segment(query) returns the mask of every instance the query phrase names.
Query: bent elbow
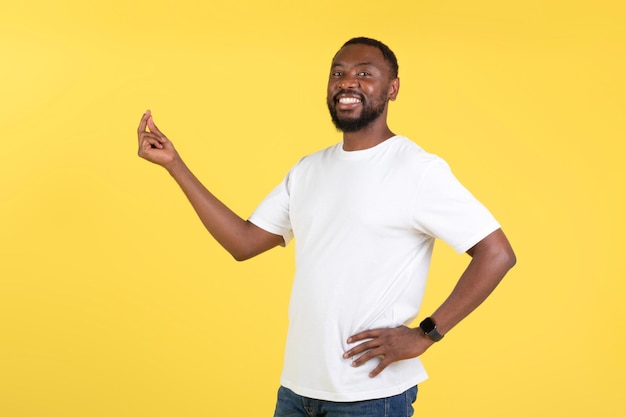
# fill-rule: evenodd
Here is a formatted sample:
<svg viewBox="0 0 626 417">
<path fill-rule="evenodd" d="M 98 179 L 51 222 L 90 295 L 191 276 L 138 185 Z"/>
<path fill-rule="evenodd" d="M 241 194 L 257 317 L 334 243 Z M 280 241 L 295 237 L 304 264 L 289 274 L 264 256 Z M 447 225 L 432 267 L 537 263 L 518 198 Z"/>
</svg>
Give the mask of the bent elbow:
<svg viewBox="0 0 626 417">
<path fill-rule="evenodd" d="M 227 250 L 236 262 L 242 262 L 250 259 L 255 257 L 264 251 L 259 249 L 252 246 L 246 245 L 235 249 Z"/>
<path fill-rule="evenodd" d="M 252 258 L 254 255 L 249 254 L 244 252 L 230 252 L 230 253 L 234 260 L 238 262 L 242 262 Z"/>
<path fill-rule="evenodd" d="M 509 247 L 502 250 L 499 257 L 501 265 L 507 270 L 505 271 L 507 271 L 511 269 L 515 266 L 517 262 L 517 258 L 514 252 L 510 246 Z"/>
<path fill-rule="evenodd" d="M 516 264 L 517 262 L 517 258 L 514 252 L 512 250 L 509 254 L 508 259 L 508 269 L 509 269 L 513 268 Z"/>
<path fill-rule="evenodd" d="M 473 249 L 471 255 L 482 254 L 493 259 L 499 267 L 503 269 L 505 272 L 512 268 L 517 262 L 517 258 L 508 240 L 501 229 L 498 229 L 480 242 Z"/>
</svg>

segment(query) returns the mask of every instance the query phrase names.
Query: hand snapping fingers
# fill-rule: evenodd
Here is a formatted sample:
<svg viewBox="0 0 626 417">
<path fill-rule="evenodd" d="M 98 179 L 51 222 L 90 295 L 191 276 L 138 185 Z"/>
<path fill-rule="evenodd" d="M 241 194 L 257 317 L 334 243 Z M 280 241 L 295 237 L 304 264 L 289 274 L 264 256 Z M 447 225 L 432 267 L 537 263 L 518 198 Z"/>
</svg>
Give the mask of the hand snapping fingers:
<svg viewBox="0 0 626 417">
<path fill-rule="evenodd" d="M 138 137 L 139 143 L 138 152 L 139 156 L 149 161 L 162 166 L 166 168 L 170 167 L 180 159 L 172 143 L 158 128 L 154 122 L 152 114 L 149 109 L 143 114 L 138 127 Z"/>
<path fill-rule="evenodd" d="M 165 141 L 161 137 L 151 134 L 148 132 L 142 132 L 140 141 L 142 150 L 155 149 L 163 149 Z"/>
</svg>

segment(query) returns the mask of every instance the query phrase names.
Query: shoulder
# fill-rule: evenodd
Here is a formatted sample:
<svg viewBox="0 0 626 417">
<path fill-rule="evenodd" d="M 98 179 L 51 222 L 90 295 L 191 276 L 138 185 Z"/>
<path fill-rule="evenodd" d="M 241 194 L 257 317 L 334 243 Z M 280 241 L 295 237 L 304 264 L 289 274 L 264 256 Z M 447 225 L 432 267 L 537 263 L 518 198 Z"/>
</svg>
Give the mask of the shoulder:
<svg viewBox="0 0 626 417">
<path fill-rule="evenodd" d="M 341 147 L 341 143 L 336 143 L 336 144 L 309 154 L 302 156 L 292 169 L 298 169 L 304 167 L 309 167 L 318 164 L 323 161 L 331 158 L 337 153 L 339 148 Z"/>
<path fill-rule="evenodd" d="M 447 166 L 447 163 L 438 155 L 428 152 L 425 150 L 415 142 L 408 138 L 403 136 L 396 136 L 390 140 L 391 142 L 389 148 L 390 158 L 397 164 L 405 165 L 414 169 L 423 170 L 429 170 L 432 166 L 439 165 Z"/>
</svg>

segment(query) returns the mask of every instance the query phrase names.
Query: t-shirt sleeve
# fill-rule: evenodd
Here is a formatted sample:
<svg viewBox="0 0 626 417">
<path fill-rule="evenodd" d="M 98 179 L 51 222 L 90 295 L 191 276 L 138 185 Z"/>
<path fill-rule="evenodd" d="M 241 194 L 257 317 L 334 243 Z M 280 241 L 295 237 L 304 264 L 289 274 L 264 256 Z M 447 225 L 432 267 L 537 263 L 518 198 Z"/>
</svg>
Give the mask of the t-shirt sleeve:
<svg viewBox="0 0 626 417">
<path fill-rule="evenodd" d="M 291 225 L 289 213 L 289 207 L 290 195 L 289 188 L 292 172 L 290 171 L 285 177 L 282 182 L 269 193 L 250 216 L 249 221 L 259 227 L 271 233 L 282 236 L 286 246 L 293 238 L 293 231 Z"/>
<path fill-rule="evenodd" d="M 421 232 L 442 240 L 449 244 L 458 254 L 466 251 L 492 232 L 500 228 L 499 223 L 483 204 L 478 201 L 456 178 L 445 161 L 439 159 L 433 162 L 419 184 L 415 202 L 414 221 L 415 228 Z"/>
</svg>

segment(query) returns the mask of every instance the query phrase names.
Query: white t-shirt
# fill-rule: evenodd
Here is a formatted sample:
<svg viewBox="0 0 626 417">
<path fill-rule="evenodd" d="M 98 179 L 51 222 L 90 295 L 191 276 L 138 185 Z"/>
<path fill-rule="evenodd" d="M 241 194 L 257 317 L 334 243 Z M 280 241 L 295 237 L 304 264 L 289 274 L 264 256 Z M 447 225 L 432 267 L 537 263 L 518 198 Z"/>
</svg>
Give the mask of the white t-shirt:
<svg viewBox="0 0 626 417">
<path fill-rule="evenodd" d="M 290 171 L 281 184 L 269 194 L 250 217 L 251 222 L 269 232 L 283 236 L 286 243 L 296 237 L 296 269 L 289 309 L 289 326 L 281 384 L 302 396 L 331 401 L 359 401 L 396 395 L 428 378 L 419 358 L 394 362 L 375 378 L 367 377 L 377 364 L 377 359 L 356 368 L 341 355 L 351 347 L 347 342 L 348 337 L 366 329 L 389 328 L 411 323 L 416 317 L 421 304 L 435 238 L 442 239 L 461 254 L 500 226 L 491 214 L 456 180 L 444 160 L 425 151 L 405 137 L 395 136 L 372 148 L 360 151 L 345 152 L 341 143 L 303 158 Z"/>
</svg>

